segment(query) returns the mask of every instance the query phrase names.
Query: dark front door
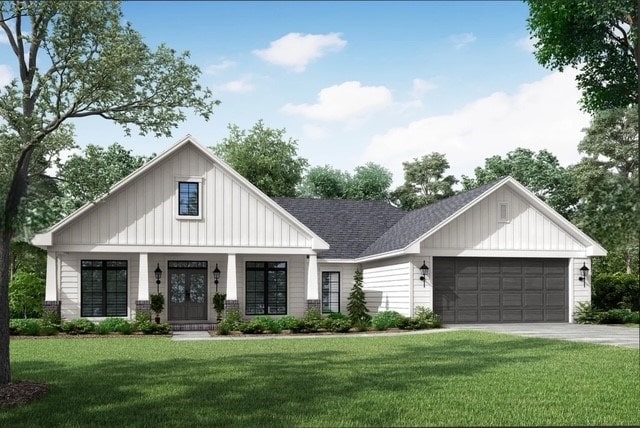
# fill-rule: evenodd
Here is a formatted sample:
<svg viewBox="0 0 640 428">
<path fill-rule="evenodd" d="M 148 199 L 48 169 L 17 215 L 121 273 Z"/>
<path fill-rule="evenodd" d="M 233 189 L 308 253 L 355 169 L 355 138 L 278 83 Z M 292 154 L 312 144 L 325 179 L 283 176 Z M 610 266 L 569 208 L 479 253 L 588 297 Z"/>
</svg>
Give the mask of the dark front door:
<svg viewBox="0 0 640 428">
<path fill-rule="evenodd" d="M 207 320 L 207 269 L 195 268 L 173 268 L 169 267 L 169 303 L 168 308 L 169 312 L 168 316 L 170 321 L 196 320 Z"/>
</svg>

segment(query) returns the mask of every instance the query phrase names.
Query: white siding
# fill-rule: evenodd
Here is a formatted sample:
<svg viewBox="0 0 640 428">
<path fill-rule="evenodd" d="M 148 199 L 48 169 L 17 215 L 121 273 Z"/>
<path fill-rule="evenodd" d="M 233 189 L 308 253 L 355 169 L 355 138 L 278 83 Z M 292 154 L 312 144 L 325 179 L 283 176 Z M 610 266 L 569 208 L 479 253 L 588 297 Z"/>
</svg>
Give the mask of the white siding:
<svg viewBox="0 0 640 428">
<path fill-rule="evenodd" d="M 84 244 L 206 246 L 280 247 L 289 248 L 302 248 L 311 246 L 311 237 L 295 224 L 274 209 L 254 192 L 244 186 L 191 146 L 186 146 L 121 190 L 109 196 L 71 224 L 54 234 L 53 239 L 54 244 Z M 176 180 L 183 177 L 196 177 L 202 179 L 201 219 L 177 219 Z"/>
<path fill-rule="evenodd" d="M 421 306 L 429 309 L 433 309 L 433 285 L 432 281 L 433 273 L 432 267 L 433 267 L 432 257 L 428 256 L 422 257 L 413 257 L 411 260 L 413 275 L 413 302 L 411 316 L 414 315 L 416 307 Z M 421 275 L 420 269 L 424 261 L 429 270 L 424 283 L 420 280 Z"/>
<path fill-rule="evenodd" d="M 573 315 L 579 304 L 583 302 L 590 303 L 591 301 L 591 287 L 592 281 L 591 272 L 591 260 L 588 258 L 577 258 L 570 260 L 569 285 L 570 289 L 569 294 L 569 303 L 570 311 L 569 318 L 572 323 L 573 321 Z M 588 273 L 585 281 L 580 281 L 579 278 L 581 275 L 580 268 L 582 268 L 584 263 L 589 269 L 589 273 Z"/>
<path fill-rule="evenodd" d="M 584 246 L 571 236 L 572 235 L 532 206 L 507 186 L 503 186 L 485 198 L 462 215 L 452 221 L 433 235 L 424 240 L 420 250 L 433 249 L 480 250 L 494 251 L 498 250 L 529 251 L 585 251 Z M 509 204 L 508 222 L 499 222 L 499 204 L 505 202 Z"/>
<path fill-rule="evenodd" d="M 386 264 L 378 263 L 367 265 L 363 267 L 363 288 L 365 292 L 368 307 L 371 313 L 375 314 L 381 311 L 396 311 L 408 317 L 411 311 L 410 296 L 410 277 L 411 263 L 406 259 L 402 260 L 388 261 Z"/>
</svg>

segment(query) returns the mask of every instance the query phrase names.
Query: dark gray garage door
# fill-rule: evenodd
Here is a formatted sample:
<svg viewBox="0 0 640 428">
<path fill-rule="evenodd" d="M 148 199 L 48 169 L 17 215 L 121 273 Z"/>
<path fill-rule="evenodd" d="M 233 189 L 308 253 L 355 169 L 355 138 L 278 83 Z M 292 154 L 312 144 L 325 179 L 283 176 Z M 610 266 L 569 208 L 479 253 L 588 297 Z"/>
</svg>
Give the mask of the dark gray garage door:
<svg viewBox="0 0 640 428">
<path fill-rule="evenodd" d="M 435 258 L 433 263 L 434 311 L 441 316 L 444 323 L 486 323 L 509 322 L 568 322 L 567 259 L 523 259 L 501 258 Z"/>
</svg>

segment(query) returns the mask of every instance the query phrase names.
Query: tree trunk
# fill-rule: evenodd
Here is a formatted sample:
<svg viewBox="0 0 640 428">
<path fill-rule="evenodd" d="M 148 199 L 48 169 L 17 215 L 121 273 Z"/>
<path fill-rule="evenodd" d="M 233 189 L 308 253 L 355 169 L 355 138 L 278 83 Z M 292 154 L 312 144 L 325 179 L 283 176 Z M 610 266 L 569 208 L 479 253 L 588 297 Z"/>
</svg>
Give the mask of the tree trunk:
<svg viewBox="0 0 640 428">
<path fill-rule="evenodd" d="M 0 385 L 4 385 L 11 382 L 10 356 L 9 351 L 10 340 L 9 333 L 9 301 L 8 297 L 9 273 L 9 254 L 11 238 L 5 233 L 0 232 Z"/>
</svg>

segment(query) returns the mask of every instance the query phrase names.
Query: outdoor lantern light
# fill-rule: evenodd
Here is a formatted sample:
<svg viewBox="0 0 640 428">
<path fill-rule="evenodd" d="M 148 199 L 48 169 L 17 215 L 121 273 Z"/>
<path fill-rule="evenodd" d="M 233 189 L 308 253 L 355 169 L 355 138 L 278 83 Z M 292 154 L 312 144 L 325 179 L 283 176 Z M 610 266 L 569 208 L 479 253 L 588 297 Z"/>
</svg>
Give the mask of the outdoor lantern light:
<svg viewBox="0 0 640 428">
<path fill-rule="evenodd" d="M 421 276 L 420 279 L 423 283 L 423 287 L 427 286 L 426 285 L 426 278 L 429 269 L 424 260 L 422 266 L 418 269 L 420 269 Z"/>
<path fill-rule="evenodd" d="M 578 279 L 583 282 L 583 286 L 586 287 L 586 277 L 589 271 L 589 269 L 590 268 L 586 267 L 586 263 L 583 262 L 583 267 L 580 268 L 580 273 L 581 275 Z"/>
<path fill-rule="evenodd" d="M 218 291 L 218 285 L 221 272 L 218 267 L 217 262 L 215 268 L 213 271 L 213 276 L 216 289 L 216 294 Z"/>
<path fill-rule="evenodd" d="M 159 262 L 157 265 L 157 267 L 154 271 L 155 275 L 157 288 L 157 292 L 159 293 L 159 286 L 162 273 L 162 271 L 159 266 Z"/>
</svg>

